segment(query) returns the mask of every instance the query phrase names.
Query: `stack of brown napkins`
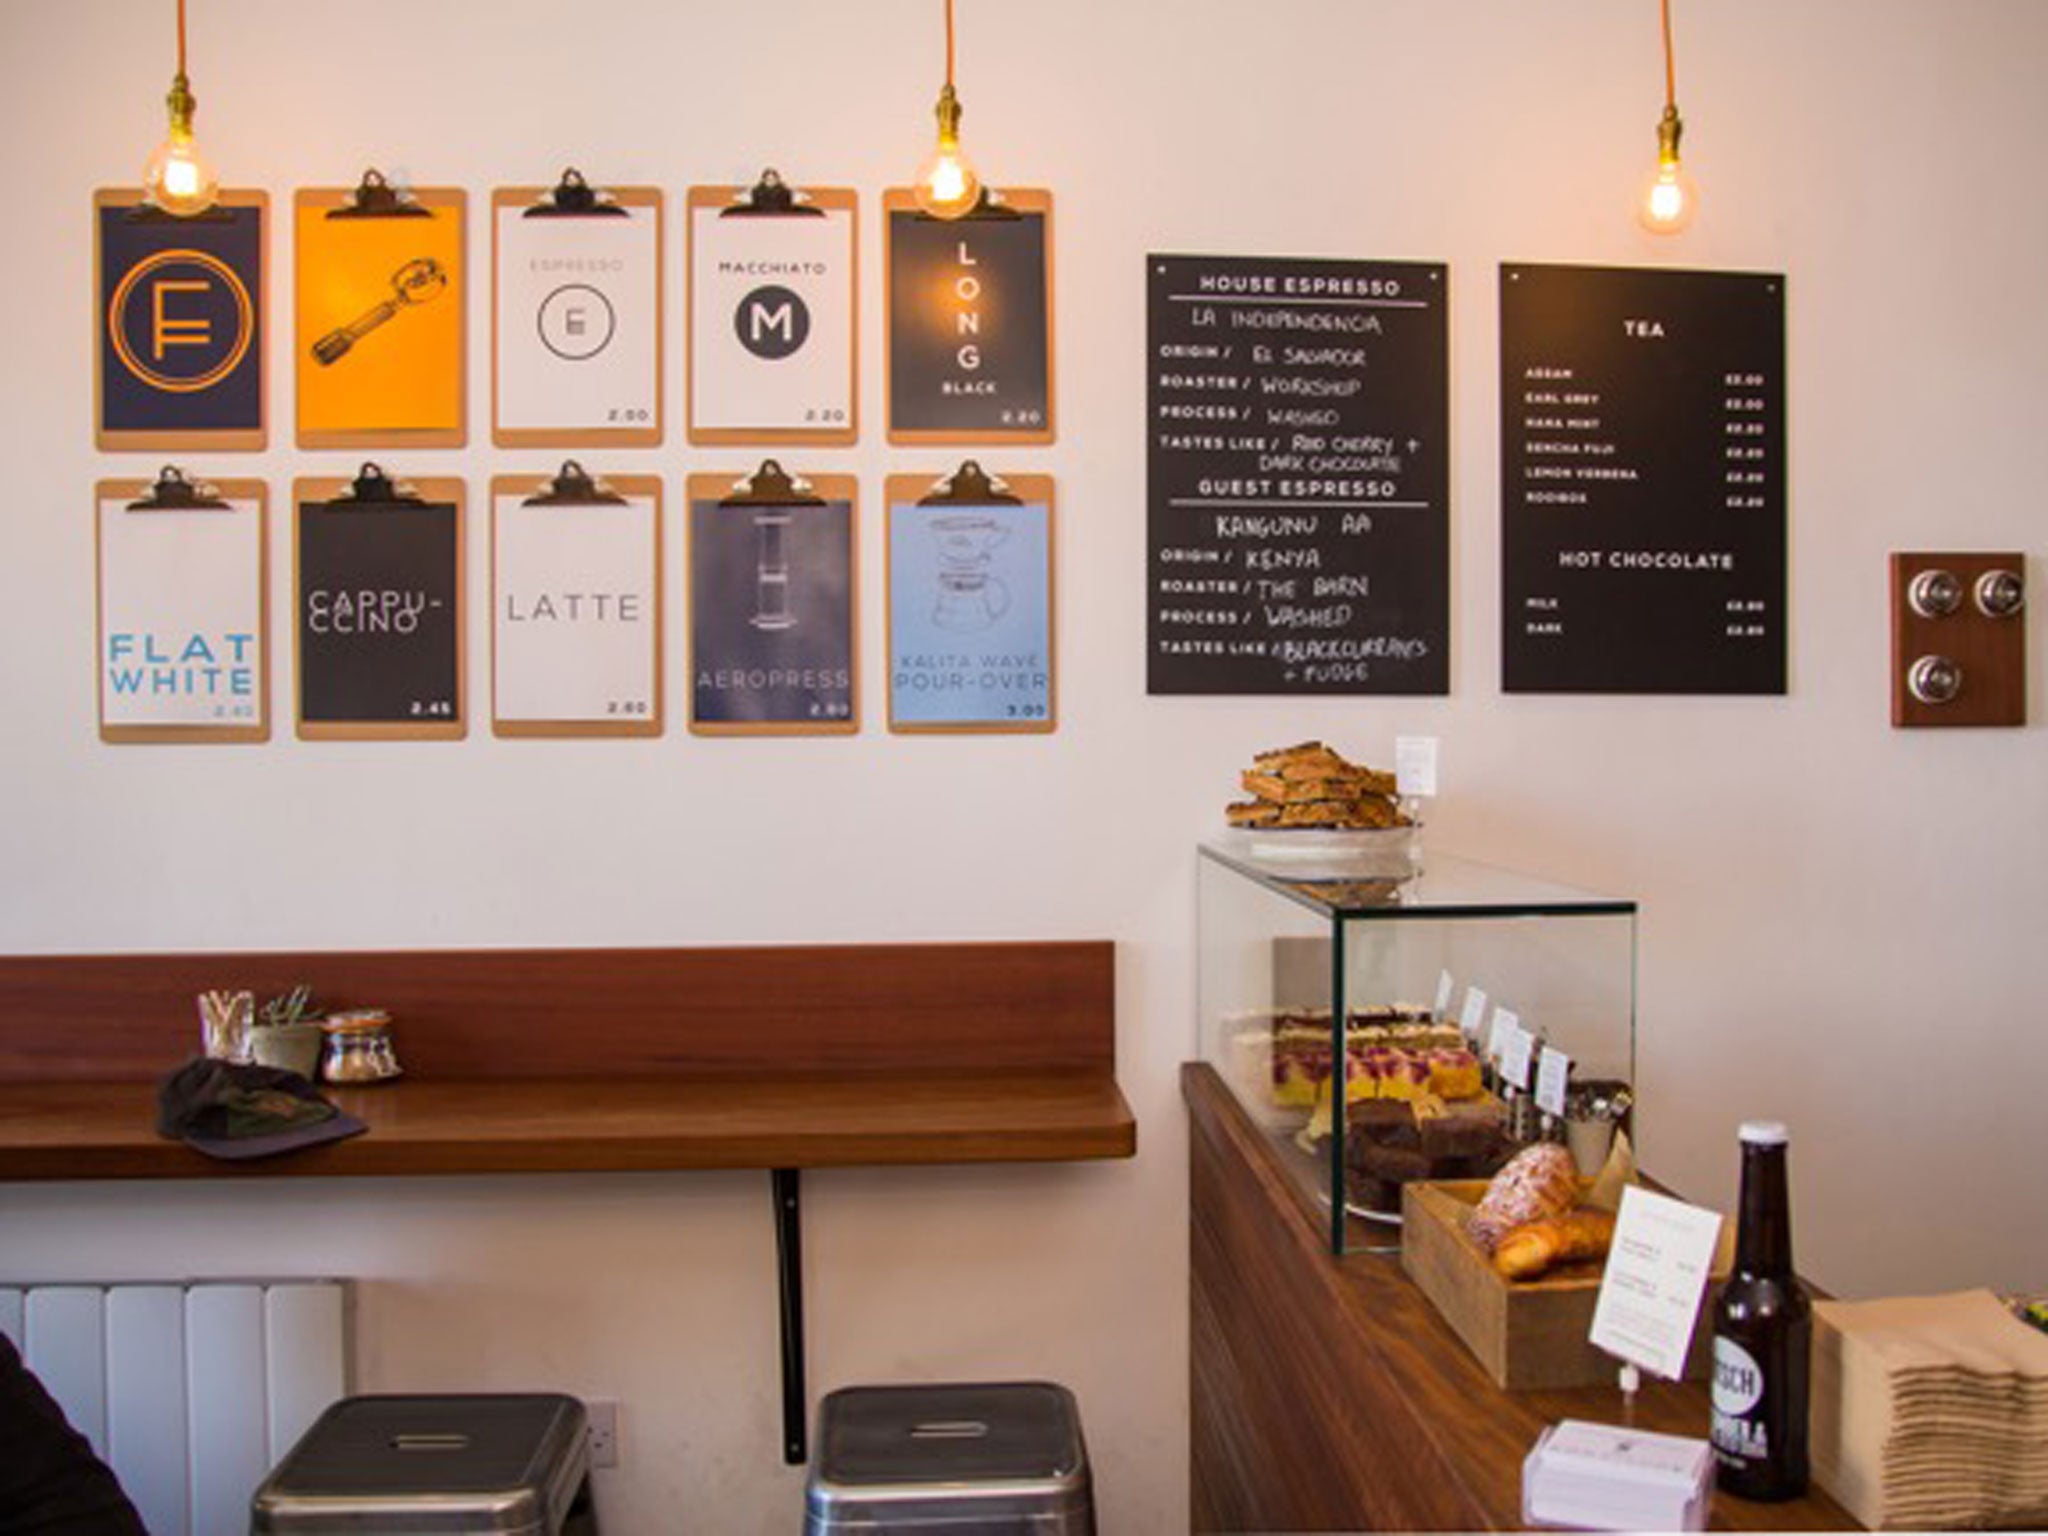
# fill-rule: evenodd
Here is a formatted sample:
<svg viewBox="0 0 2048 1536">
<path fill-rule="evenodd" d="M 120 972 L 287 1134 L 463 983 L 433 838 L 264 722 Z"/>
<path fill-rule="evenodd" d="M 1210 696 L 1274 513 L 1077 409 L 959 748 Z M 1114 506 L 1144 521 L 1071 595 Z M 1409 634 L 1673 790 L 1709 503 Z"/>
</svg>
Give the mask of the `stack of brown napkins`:
<svg viewBox="0 0 2048 1536">
<path fill-rule="evenodd" d="M 2022 1323 L 1987 1289 L 1933 1297 L 1814 1303 L 1811 1458 L 1816 1481 L 1869 1527 L 1919 1529 L 2048 1524 L 2048 1336 Z"/>
</svg>

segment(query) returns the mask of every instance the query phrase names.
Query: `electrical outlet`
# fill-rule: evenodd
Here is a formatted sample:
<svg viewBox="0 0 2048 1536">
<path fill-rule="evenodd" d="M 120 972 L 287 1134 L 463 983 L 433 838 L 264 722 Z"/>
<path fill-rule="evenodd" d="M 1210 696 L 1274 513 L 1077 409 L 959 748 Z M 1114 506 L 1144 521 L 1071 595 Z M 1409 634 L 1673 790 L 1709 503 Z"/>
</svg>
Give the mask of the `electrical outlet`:
<svg viewBox="0 0 2048 1536">
<path fill-rule="evenodd" d="M 589 1464 L 592 1469 L 613 1468 L 619 1464 L 618 1403 L 612 1400 L 591 1400 L 586 1403 Z"/>
</svg>

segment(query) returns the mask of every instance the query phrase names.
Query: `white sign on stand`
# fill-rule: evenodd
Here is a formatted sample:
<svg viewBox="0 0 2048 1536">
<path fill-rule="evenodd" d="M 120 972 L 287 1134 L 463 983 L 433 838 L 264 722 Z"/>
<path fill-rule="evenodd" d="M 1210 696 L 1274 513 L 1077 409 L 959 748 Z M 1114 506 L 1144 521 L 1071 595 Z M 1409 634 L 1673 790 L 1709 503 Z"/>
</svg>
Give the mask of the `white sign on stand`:
<svg viewBox="0 0 2048 1536">
<path fill-rule="evenodd" d="M 1719 1214 L 1632 1186 L 1625 1189 L 1589 1335 L 1591 1343 L 1660 1377 L 1674 1381 L 1681 1377 L 1723 1220 Z"/>
</svg>

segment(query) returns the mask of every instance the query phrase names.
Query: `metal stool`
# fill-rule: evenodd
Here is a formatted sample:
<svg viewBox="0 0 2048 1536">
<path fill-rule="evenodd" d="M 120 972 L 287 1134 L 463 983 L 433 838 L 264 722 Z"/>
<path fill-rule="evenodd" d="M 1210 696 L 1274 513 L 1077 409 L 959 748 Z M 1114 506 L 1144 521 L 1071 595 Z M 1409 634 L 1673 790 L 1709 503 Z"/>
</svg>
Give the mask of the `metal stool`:
<svg viewBox="0 0 2048 1536">
<path fill-rule="evenodd" d="M 1074 1397 L 1065 1388 L 1049 1382 L 852 1387 L 830 1393 L 820 1406 L 815 1459 L 807 1481 L 805 1536 L 884 1536 L 888 1533 L 957 1531 L 1025 1536 L 1094 1536 L 1091 1474 Z"/>
<path fill-rule="evenodd" d="M 333 1404 L 268 1476 L 252 1497 L 251 1536 L 315 1536 L 320 1533 L 376 1531 L 381 1536 L 412 1536 L 416 1533 L 475 1533 L 479 1536 L 596 1536 L 588 1486 L 586 1412 L 580 1400 L 557 1393 L 350 1397 Z"/>
</svg>

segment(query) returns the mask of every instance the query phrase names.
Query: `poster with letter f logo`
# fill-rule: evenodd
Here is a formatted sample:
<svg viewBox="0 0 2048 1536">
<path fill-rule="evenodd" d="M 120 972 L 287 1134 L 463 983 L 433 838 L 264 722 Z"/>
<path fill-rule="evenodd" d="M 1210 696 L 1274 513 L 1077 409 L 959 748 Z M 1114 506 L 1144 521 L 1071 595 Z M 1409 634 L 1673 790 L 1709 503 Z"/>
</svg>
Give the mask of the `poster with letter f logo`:
<svg viewBox="0 0 2048 1536">
<path fill-rule="evenodd" d="M 263 383 L 264 229 L 268 200 L 263 192 L 228 192 L 206 213 L 180 218 L 143 205 L 139 189 L 109 189 L 94 194 L 97 315 L 95 446 L 101 449 L 262 449 L 266 444 Z"/>
</svg>

